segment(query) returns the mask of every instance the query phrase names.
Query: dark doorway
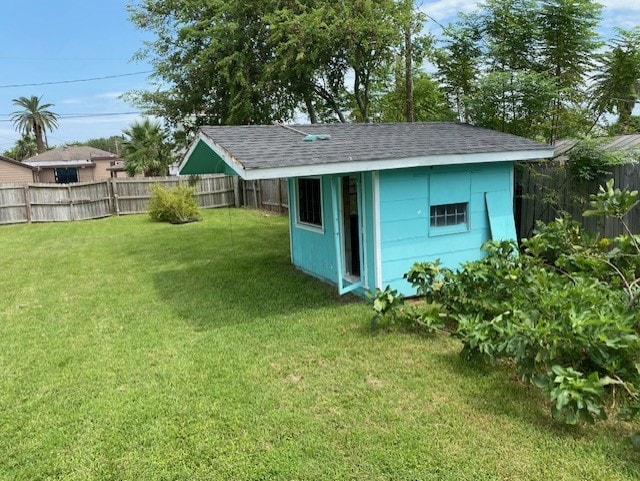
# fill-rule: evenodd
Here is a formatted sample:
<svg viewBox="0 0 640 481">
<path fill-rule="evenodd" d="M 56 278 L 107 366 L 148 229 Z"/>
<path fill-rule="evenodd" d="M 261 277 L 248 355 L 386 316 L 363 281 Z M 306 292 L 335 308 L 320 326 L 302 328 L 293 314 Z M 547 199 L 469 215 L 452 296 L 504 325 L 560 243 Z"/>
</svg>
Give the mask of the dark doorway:
<svg viewBox="0 0 640 481">
<path fill-rule="evenodd" d="M 359 280 L 361 275 L 360 258 L 360 226 L 358 199 L 358 184 L 356 176 L 346 176 L 342 178 L 342 211 L 343 215 L 342 222 L 343 233 L 344 265 L 345 276 L 351 280 Z"/>
</svg>

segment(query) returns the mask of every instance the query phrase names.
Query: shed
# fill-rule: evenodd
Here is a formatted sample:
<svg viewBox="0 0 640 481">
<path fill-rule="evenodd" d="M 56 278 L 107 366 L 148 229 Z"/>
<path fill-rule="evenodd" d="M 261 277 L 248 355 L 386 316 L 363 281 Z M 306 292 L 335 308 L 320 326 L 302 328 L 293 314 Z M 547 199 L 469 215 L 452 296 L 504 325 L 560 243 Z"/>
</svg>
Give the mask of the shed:
<svg viewBox="0 0 640 481">
<path fill-rule="evenodd" d="M 278 178 L 288 178 L 291 262 L 301 270 L 337 285 L 340 294 L 352 291 L 362 294 L 389 285 L 406 295 L 415 294 L 403 276 L 415 262 L 440 259 L 444 265 L 453 268 L 482 256 L 480 246 L 489 239 L 516 239 L 513 213 L 514 161 L 547 158 L 553 155 L 553 147 L 535 141 L 466 124 L 445 122 L 441 123 L 350 124 L 318 124 L 303 126 L 220 126 L 202 127 L 180 165 L 180 174 L 233 173 L 247 180 Z"/>
</svg>

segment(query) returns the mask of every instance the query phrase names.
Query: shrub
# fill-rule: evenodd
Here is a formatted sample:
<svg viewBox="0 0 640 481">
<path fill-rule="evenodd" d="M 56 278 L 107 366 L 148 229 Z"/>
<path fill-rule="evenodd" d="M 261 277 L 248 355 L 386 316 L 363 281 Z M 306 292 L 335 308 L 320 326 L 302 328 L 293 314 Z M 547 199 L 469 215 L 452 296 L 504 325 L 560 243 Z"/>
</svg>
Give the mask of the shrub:
<svg viewBox="0 0 640 481">
<path fill-rule="evenodd" d="M 194 196 L 194 192 L 192 188 L 182 185 L 172 188 L 167 188 L 159 184 L 154 184 L 149 206 L 149 214 L 152 220 L 177 224 L 191 222 L 201 220 L 198 206 Z"/>
</svg>

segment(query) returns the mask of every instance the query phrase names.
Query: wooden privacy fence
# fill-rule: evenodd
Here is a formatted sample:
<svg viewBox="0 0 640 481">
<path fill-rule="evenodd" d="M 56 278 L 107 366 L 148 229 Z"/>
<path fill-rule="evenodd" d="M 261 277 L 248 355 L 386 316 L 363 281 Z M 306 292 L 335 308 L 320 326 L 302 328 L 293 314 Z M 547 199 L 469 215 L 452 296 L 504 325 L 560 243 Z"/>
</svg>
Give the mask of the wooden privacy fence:
<svg viewBox="0 0 640 481">
<path fill-rule="evenodd" d="M 193 186 L 198 204 L 203 208 L 210 208 L 234 206 L 240 197 L 238 183 L 236 178 L 219 175 L 211 175 L 192 179 L 172 177 L 117 179 L 87 183 L 61 184 L 0 184 L 0 224 L 10 224 L 28 222 L 67 221 L 93 219 L 115 215 L 142 213 L 147 211 L 153 185 L 158 184 L 170 187 L 182 184 L 188 184 Z"/>
<path fill-rule="evenodd" d="M 220 175 L 200 176 L 189 179 L 184 177 L 165 177 L 122 179 L 114 179 L 110 181 L 114 203 L 113 210 L 116 215 L 143 213 L 147 211 L 152 189 L 154 185 L 159 183 L 167 187 L 175 187 L 179 185 L 190 185 L 194 188 L 195 196 L 199 206 L 203 208 L 211 208 L 231 206 L 236 205 L 237 178 Z"/>
<path fill-rule="evenodd" d="M 241 191 L 242 197 L 241 204 L 247 207 L 266 210 L 282 213 L 288 212 L 288 184 L 286 179 L 266 179 L 268 180 L 241 181 L 242 186 Z"/>
<path fill-rule="evenodd" d="M 589 232 L 598 234 L 602 237 L 613 237 L 624 233 L 618 220 L 592 216 L 583 218 L 582 213 L 589 208 L 589 195 L 598 192 L 599 184 L 604 184 L 604 180 L 600 182 L 585 182 L 572 178 L 564 164 L 555 162 L 541 162 L 519 166 L 516 177 L 516 219 L 519 238 L 530 237 L 537 220 L 548 223 L 560 216 L 562 212 L 567 212 Z M 633 163 L 613 167 L 612 174 L 616 187 L 632 190 L 640 190 L 640 164 Z M 640 206 L 628 213 L 625 221 L 634 233 L 640 233 Z"/>
</svg>

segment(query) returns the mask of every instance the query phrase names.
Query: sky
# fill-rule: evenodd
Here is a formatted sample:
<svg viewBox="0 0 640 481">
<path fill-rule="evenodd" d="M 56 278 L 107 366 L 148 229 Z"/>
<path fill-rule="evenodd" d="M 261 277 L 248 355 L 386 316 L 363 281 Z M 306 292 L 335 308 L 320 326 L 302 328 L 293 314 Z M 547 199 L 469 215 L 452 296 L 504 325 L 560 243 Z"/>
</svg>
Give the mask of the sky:
<svg viewBox="0 0 640 481">
<path fill-rule="evenodd" d="M 42 96 L 42 102 L 55 104 L 52 110 L 60 115 L 59 128 L 48 135 L 50 145 L 61 145 L 65 143 L 119 134 L 140 116 L 135 108 L 118 97 L 126 91 L 150 88 L 148 72 L 151 68 L 145 61 L 131 61 L 134 55 L 150 37 L 148 33 L 137 30 L 129 20 L 125 5 L 136 0 L 32 0 L 28 1 L 0 0 L 3 7 L 0 19 L 0 153 L 10 148 L 20 136 L 9 119 L 16 109 L 11 100 L 18 97 Z M 640 2 L 636 0 L 600 0 L 605 7 L 601 27 L 603 35 L 610 37 L 613 26 L 629 28 L 640 24 Z M 454 19 L 457 12 L 474 10 L 478 0 L 417 0 L 416 4 L 438 22 L 445 24 Z M 44 83 L 101 78 L 100 80 L 28 86 L 23 84 Z M 441 31 L 437 24 L 432 23 L 427 26 L 437 36 Z"/>
</svg>

